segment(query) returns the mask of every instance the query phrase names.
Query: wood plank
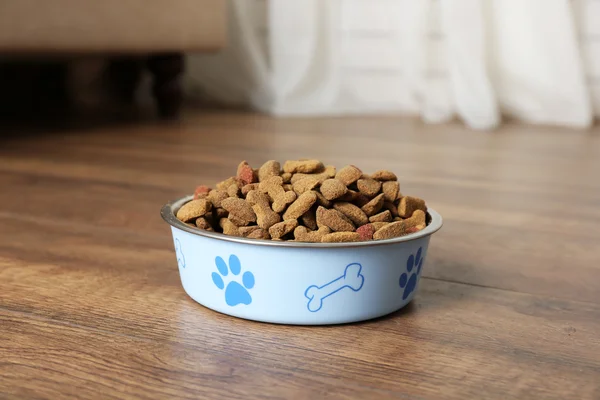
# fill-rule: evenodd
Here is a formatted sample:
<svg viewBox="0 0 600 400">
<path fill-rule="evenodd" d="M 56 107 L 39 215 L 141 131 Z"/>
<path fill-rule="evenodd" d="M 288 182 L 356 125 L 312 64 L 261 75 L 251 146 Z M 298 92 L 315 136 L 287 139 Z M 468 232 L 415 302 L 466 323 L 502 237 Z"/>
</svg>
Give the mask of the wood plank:
<svg viewBox="0 0 600 400">
<path fill-rule="evenodd" d="M 115 265 L 105 269 L 64 261 L 63 265 L 34 263 L 10 266 L 2 259 L 0 306 L 9 313 L 19 313 L 18 321 L 1 323 L 8 327 L 10 346 L 0 346 L 13 356 L 0 355 L 17 363 L 34 362 L 39 354 L 52 354 L 42 362 L 50 371 L 38 371 L 48 387 L 66 383 L 53 372 L 75 369 L 81 374 L 73 377 L 80 385 L 112 371 L 108 380 L 126 370 L 130 378 L 116 381 L 123 391 L 139 394 L 137 375 L 154 376 L 155 369 L 170 365 L 166 372 L 180 387 L 190 387 L 209 397 L 214 388 L 196 375 L 207 368 L 219 376 L 232 369 L 259 385 L 245 389 L 246 379 L 226 382 L 233 394 L 247 391 L 250 398 L 278 378 L 272 371 L 279 371 L 284 378 L 277 387 L 284 393 L 278 398 L 288 398 L 317 382 L 323 392 L 336 393 L 345 389 L 381 390 L 369 396 L 391 394 L 419 398 L 471 399 L 485 392 L 487 398 L 596 399 L 600 391 L 600 306 L 425 279 L 413 304 L 404 311 L 375 321 L 336 327 L 290 327 L 250 322 L 215 313 L 196 304 L 184 294 L 177 279 L 175 268 L 152 268 L 143 261 L 126 269 Z M 83 332 L 40 326 L 23 312 L 92 331 L 90 335 Z M 9 376 L 16 369 L 5 362 L 1 376 Z M 116 340 L 105 337 L 104 332 L 120 333 Z M 25 358 L 13 346 L 21 346 L 25 340 Z M 159 398 L 163 389 L 149 386 Z M 149 347 L 137 342 L 142 340 L 156 342 Z M 115 368 L 104 364 L 116 357 Z M 212 371 L 214 364 L 227 367 Z M 208 357 L 209 367 L 201 366 Z M 80 351 L 86 359 L 76 358 Z"/>
</svg>

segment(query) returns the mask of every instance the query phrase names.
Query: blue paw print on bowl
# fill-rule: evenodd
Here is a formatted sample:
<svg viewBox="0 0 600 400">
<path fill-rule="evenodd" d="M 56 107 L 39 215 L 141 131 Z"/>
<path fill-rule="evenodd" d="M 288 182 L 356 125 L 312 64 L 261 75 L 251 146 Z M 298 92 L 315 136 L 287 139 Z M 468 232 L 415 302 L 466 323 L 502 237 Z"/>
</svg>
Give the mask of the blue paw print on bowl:
<svg viewBox="0 0 600 400">
<path fill-rule="evenodd" d="M 180 243 L 179 239 L 175 239 L 175 250 L 176 254 L 177 262 L 180 268 L 185 268 L 186 264 L 185 259 L 185 257 L 182 251 L 181 243 Z"/>
<path fill-rule="evenodd" d="M 248 290 L 252 289 L 255 283 L 255 279 L 253 273 L 249 271 L 244 272 L 241 278 L 241 283 L 238 281 L 241 270 L 241 265 L 237 256 L 231 255 L 229 258 L 229 267 L 220 256 L 216 257 L 215 262 L 218 272 L 212 272 L 212 279 L 216 287 L 222 290 L 225 289 L 225 301 L 230 306 L 235 306 L 241 304 L 248 305 L 252 302 L 252 298 Z M 232 275 L 232 280 L 226 286 L 223 278 L 229 275 L 230 271 Z"/>
<path fill-rule="evenodd" d="M 422 253 L 422 248 L 419 248 L 416 254 L 416 256 L 411 254 L 407 260 L 406 268 L 406 272 L 401 274 L 399 282 L 400 287 L 404 289 L 402 298 L 405 300 L 409 297 L 411 293 L 415 290 L 418 276 L 420 273 L 423 262 Z"/>
</svg>

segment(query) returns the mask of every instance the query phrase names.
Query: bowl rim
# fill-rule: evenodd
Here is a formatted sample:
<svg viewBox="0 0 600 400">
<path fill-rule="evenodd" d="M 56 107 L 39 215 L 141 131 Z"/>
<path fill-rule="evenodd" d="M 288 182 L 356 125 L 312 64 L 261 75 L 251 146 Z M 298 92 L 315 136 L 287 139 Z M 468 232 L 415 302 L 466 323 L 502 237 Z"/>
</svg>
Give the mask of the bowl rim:
<svg viewBox="0 0 600 400">
<path fill-rule="evenodd" d="M 245 244 L 257 246 L 287 247 L 300 248 L 344 248 L 367 247 L 386 245 L 412 241 L 431 235 L 439 230 L 443 224 L 443 220 L 440 214 L 429 206 L 427 213 L 431 219 L 430 223 L 422 230 L 418 232 L 395 238 L 379 240 L 354 242 L 330 243 L 317 243 L 267 240 L 263 239 L 254 239 L 242 237 L 226 235 L 222 233 L 208 231 L 197 228 L 193 228 L 176 218 L 176 213 L 182 205 L 193 199 L 194 195 L 189 195 L 167 202 L 161 209 L 161 215 L 164 221 L 173 227 L 195 235 L 211 239 Z"/>
</svg>

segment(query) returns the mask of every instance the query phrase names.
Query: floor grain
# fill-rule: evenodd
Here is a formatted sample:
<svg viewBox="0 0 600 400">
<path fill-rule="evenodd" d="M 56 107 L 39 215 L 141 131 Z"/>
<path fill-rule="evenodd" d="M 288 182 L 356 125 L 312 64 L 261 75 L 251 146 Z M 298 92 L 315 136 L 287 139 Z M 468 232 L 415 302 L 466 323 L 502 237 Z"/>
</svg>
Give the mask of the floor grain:
<svg viewBox="0 0 600 400">
<path fill-rule="evenodd" d="M 471 132 L 458 125 L 426 126 L 410 119 L 376 118 L 273 119 L 247 114 L 212 113 L 186 116 L 180 124 L 150 123 L 64 129 L 19 136 L 14 132 L 0 142 L 0 398 L 234 398 L 505 399 L 509 398 L 600 399 L 600 199 L 600 129 L 583 132 L 509 125 L 494 133 Z M 335 165 L 354 163 L 366 170 L 388 168 L 397 171 L 403 193 L 420 195 L 445 218 L 445 226 L 432 240 L 423 282 L 412 304 L 403 311 L 374 321 L 337 327 L 289 327 L 241 321 L 203 308 L 186 296 L 180 284 L 169 231 L 159 215 L 161 204 L 190 192 L 197 183 L 212 183 L 231 175 L 240 159 L 255 164 L 274 157 L 281 160 L 313 156 Z"/>
</svg>

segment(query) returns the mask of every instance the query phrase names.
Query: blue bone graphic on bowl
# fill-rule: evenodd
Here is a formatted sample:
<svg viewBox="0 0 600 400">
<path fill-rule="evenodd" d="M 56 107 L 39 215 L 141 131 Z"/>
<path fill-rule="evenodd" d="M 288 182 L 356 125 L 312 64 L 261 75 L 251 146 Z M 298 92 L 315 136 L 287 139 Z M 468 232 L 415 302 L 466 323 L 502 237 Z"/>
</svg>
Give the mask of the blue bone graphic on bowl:
<svg viewBox="0 0 600 400">
<path fill-rule="evenodd" d="M 361 273 L 362 266 L 357 263 L 352 263 L 346 267 L 343 275 L 336 279 L 322 286 L 310 285 L 305 292 L 305 297 L 309 300 L 307 306 L 308 310 L 312 312 L 317 312 L 322 308 L 324 299 L 334 294 L 347 287 L 356 292 L 360 290 L 364 283 L 364 277 Z"/>
</svg>

